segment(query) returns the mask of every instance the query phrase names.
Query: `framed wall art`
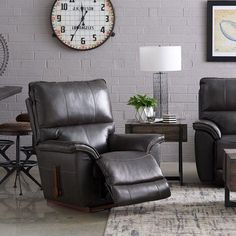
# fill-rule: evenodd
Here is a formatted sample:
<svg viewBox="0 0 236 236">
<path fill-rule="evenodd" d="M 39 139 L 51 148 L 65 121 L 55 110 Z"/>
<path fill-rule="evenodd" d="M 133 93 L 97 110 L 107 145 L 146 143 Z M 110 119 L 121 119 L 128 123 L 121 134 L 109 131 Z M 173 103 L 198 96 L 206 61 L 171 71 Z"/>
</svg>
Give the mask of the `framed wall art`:
<svg viewBox="0 0 236 236">
<path fill-rule="evenodd" d="M 236 61 L 236 1 L 208 1 L 207 12 L 207 61 L 217 61 L 221 62 L 228 61 Z"/>
</svg>

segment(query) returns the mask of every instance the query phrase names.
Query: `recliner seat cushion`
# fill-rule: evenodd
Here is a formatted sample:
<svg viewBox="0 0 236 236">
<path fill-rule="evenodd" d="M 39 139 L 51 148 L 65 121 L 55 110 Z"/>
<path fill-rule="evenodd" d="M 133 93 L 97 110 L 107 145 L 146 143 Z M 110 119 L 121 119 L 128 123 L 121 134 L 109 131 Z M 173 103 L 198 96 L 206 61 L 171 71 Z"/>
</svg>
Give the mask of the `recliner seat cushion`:
<svg viewBox="0 0 236 236">
<path fill-rule="evenodd" d="M 119 205 L 124 205 L 132 203 L 139 203 L 145 201 L 149 201 L 161 199 L 165 198 L 170 196 L 170 191 L 166 179 L 164 178 L 160 168 L 155 159 L 152 155 L 143 152 L 133 151 L 116 151 L 118 152 L 113 152 L 102 154 L 100 159 L 97 162 L 104 175 L 112 197 L 114 202 Z"/>
<path fill-rule="evenodd" d="M 90 145 L 94 147 L 96 147 L 96 149 L 99 153 L 103 153 L 108 151 L 108 148 L 107 141 L 109 133 L 114 129 L 114 124 L 112 123 L 101 123 L 97 124 L 87 124 L 75 126 L 67 126 L 55 128 L 51 128 L 49 129 L 47 128 L 41 129 L 41 138 L 47 140 L 51 136 L 50 140 L 75 141 L 79 142 L 81 143 Z"/>
</svg>

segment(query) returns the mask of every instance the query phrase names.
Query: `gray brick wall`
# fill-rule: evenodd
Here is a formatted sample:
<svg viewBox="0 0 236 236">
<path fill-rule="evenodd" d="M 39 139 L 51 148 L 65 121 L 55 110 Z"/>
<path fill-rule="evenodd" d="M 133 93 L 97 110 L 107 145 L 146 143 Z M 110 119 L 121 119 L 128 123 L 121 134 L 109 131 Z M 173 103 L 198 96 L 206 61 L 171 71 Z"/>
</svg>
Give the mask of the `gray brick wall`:
<svg viewBox="0 0 236 236">
<path fill-rule="evenodd" d="M 86 52 L 77 52 L 64 47 L 53 37 L 49 22 L 50 10 L 54 0 L 0 0 L 0 32 L 6 36 L 10 50 L 10 60 L 8 70 L 0 80 L 0 85 L 18 85 L 23 86 L 23 93 L 0 102 L 0 122 L 13 120 L 17 114 L 26 110 L 24 101 L 27 96 L 27 85 L 30 81 L 43 80 L 51 81 L 78 80 L 86 80 L 98 78 L 103 78 L 107 81 L 111 96 L 114 114 L 118 132 L 124 132 L 125 119 L 134 118 L 134 110 L 126 104 L 128 97 L 136 93 L 143 93 L 152 94 L 152 73 L 144 73 L 139 70 L 138 48 L 144 45 L 181 45 L 183 49 L 183 71 L 169 73 L 170 106 L 170 112 L 176 113 L 178 117 L 185 118 L 188 125 L 188 142 L 184 146 L 184 161 L 194 161 L 192 122 L 198 117 L 197 106 L 197 96 L 199 80 L 204 76 L 217 76 L 234 77 L 236 70 L 235 63 L 206 63 L 206 0 L 112 0 L 116 13 L 115 37 L 111 39 L 104 45 L 98 49 Z M 165 144 L 163 148 L 163 160 L 176 160 L 177 145 Z"/>
</svg>

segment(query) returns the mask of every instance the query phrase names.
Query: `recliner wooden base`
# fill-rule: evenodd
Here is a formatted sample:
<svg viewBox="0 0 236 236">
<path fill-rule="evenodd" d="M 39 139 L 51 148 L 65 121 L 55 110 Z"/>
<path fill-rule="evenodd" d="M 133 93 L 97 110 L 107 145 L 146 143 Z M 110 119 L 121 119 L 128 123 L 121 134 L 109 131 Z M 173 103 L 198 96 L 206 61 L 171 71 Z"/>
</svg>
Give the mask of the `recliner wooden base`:
<svg viewBox="0 0 236 236">
<path fill-rule="evenodd" d="M 91 207 L 80 207 L 75 205 L 63 203 L 58 201 L 48 200 L 47 201 L 48 205 L 49 204 L 65 207 L 73 209 L 79 211 L 87 213 L 93 213 L 102 211 L 110 209 L 116 206 L 115 204 L 108 204 L 99 206 Z"/>
</svg>

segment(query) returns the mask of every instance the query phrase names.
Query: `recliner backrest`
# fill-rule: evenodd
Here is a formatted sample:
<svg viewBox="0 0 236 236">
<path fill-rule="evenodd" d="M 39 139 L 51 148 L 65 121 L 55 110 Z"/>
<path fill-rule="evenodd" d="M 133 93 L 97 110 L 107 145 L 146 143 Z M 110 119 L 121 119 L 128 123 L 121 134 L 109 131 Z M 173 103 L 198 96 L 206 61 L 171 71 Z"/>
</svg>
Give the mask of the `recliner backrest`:
<svg viewBox="0 0 236 236">
<path fill-rule="evenodd" d="M 34 124 L 35 128 L 33 128 L 36 144 L 48 140 L 55 140 L 74 141 L 88 144 L 94 146 L 100 153 L 107 151 L 107 139 L 109 134 L 114 132 L 114 125 L 110 101 L 106 83 L 103 79 L 88 81 L 62 82 L 33 82 L 29 84 L 29 101 L 27 102 L 28 110 L 31 110 L 30 118 L 34 120 L 31 124 Z"/>
<path fill-rule="evenodd" d="M 223 135 L 224 134 L 236 134 L 236 79 L 216 78 L 204 78 L 200 80 L 199 103 L 199 119 L 206 119 L 212 121 L 217 124 Z"/>
</svg>

